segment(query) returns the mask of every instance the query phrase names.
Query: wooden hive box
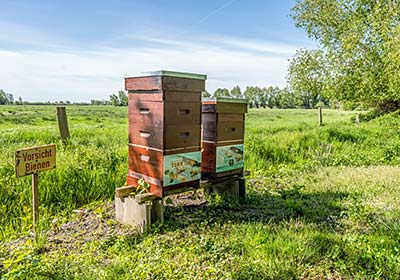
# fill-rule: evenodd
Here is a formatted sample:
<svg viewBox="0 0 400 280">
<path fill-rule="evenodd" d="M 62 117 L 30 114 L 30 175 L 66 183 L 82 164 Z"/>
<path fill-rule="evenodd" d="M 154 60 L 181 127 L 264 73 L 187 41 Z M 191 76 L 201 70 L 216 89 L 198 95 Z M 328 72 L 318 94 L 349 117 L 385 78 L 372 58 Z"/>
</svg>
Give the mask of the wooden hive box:
<svg viewBox="0 0 400 280">
<path fill-rule="evenodd" d="M 247 113 L 247 100 L 243 99 L 221 98 L 215 98 L 211 99 L 204 99 L 202 103 L 202 173 L 203 177 L 210 178 L 221 177 L 230 175 L 243 173 L 244 161 L 244 149 L 245 113 Z"/>
<path fill-rule="evenodd" d="M 201 175 L 201 95 L 205 88 L 206 75 L 163 71 L 159 71 L 137 76 L 125 78 L 125 85 L 129 95 L 129 107 L 128 111 L 129 123 L 129 150 L 128 163 L 129 169 L 127 179 L 127 185 L 136 185 L 141 177 L 151 185 L 150 192 L 160 197 L 164 196 L 165 191 L 198 185 Z"/>
</svg>

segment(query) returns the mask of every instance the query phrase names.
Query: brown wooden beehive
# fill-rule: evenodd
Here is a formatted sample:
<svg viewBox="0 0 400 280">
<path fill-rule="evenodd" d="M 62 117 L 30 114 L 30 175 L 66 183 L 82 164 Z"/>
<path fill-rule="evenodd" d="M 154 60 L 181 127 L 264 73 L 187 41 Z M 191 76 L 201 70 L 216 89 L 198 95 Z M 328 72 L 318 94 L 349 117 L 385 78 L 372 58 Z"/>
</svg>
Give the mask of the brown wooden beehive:
<svg viewBox="0 0 400 280">
<path fill-rule="evenodd" d="M 202 75 L 165 71 L 159 71 L 137 76 L 125 78 L 125 87 L 129 94 L 129 153 L 128 160 L 129 170 L 127 178 L 127 185 L 137 185 L 139 179 L 143 179 L 150 184 L 150 192 L 162 198 L 165 192 L 170 190 L 199 185 L 201 174 L 201 155 L 200 148 L 201 136 L 201 94 L 205 89 L 206 76 Z"/>
<path fill-rule="evenodd" d="M 214 98 L 212 99 L 204 99 L 202 102 L 202 173 L 203 177 L 210 178 L 221 177 L 234 174 L 239 174 L 243 173 L 244 161 L 244 127 L 245 113 L 247 113 L 247 100 L 243 99 L 221 98 Z"/>
</svg>

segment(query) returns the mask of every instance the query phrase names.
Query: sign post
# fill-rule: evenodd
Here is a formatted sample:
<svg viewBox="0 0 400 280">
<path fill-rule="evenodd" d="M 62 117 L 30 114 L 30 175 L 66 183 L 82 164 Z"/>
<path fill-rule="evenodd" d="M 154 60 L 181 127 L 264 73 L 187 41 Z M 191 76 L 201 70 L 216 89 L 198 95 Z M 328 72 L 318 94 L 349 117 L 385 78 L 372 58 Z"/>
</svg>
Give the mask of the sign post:
<svg viewBox="0 0 400 280">
<path fill-rule="evenodd" d="M 33 229 L 36 234 L 36 228 L 39 218 L 39 191 L 38 186 L 39 182 L 38 177 L 38 173 L 44 171 L 54 169 L 56 166 L 56 147 L 55 143 L 50 145 L 29 148 L 16 151 L 15 156 L 15 163 L 16 177 L 21 177 L 25 176 L 32 175 L 32 200 L 33 222 Z"/>
<path fill-rule="evenodd" d="M 32 173 L 32 199 L 33 219 L 33 229 L 35 233 L 36 231 L 36 226 L 39 220 L 39 199 L 38 180 L 38 173 L 34 173 L 33 175 Z"/>
</svg>

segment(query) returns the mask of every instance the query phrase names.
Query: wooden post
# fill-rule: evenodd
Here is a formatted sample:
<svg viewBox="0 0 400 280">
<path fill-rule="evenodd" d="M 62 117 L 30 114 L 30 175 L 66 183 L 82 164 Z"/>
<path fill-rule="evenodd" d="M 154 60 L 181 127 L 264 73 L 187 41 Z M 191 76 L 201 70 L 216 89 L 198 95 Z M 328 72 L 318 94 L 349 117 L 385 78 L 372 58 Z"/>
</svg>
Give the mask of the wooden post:
<svg viewBox="0 0 400 280">
<path fill-rule="evenodd" d="M 359 114 L 360 113 L 356 113 L 355 122 L 356 126 L 359 126 L 360 121 Z"/>
<path fill-rule="evenodd" d="M 32 173 L 32 201 L 33 221 L 33 230 L 36 236 L 36 230 L 39 219 L 39 199 L 38 180 L 38 173 L 34 173 L 33 175 Z"/>
<path fill-rule="evenodd" d="M 318 126 L 322 126 L 323 122 L 322 121 L 322 108 L 320 107 L 318 107 Z"/>
<path fill-rule="evenodd" d="M 67 140 L 70 136 L 69 132 L 67 116 L 65 107 L 57 107 L 57 114 L 59 129 L 61 138 L 63 142 Z"/>
</svg>

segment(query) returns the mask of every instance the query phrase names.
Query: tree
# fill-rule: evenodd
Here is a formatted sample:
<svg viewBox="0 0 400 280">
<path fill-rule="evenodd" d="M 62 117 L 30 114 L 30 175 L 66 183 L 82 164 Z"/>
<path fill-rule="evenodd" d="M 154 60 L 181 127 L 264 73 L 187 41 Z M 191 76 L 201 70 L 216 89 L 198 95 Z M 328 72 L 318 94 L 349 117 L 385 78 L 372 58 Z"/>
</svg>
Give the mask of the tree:
<svg viewBox="0 0 400 280">
<path fill-rule="evenodd" d="M 309 37 L 314 38 L 318 43 L 321 54 L 327 63 L 327 75 L 324 81 L 326 92 L 332 97 L 345 101 L 362 101 L 376 105 L 384 110 L 392 110 L 400 107 L 400 95 L 398 91 L 400 85 L 399 62 L 400 44 L 399 40 L 400 30 L 400 2 L 391 0 L 297 0 L 293 10 L 292 16 L 297 27 L 302 28 L 308 33 Z"/>
<path fill-rule="evenodd" d="M 280 106 L 279 108 L 285 109 L 292 108 L 296 108 L 296 105 L 295 96 L 293 92 L 290 92 L 288 88 L 282 88 L 284 89 L 280 89 L 279 94 L 277 98 L 277 102 L 278 102 Z"/>
<path fill-rule="evenodd" d="M 110 102 L 106 100 L 102 99 L 104 100 L 98 100 L 95 99 L 91 100 L 90 104 L 93 105 L 110 105 Z"/>
<path fill-rule="evenodd" d="M 301 104 L 303 108 L 315 108 L 317 104 L 321 101 L 322 97 L 325 93 L 325 89 L 327 73 L 325 63 L 324 53 L 320 50 L 299 50 L 290 62 L 287 79 L 291 89 L 296 96 L 298 100 L 301 100 Z"/>
<path fill-rule="evenodd" d="M 230 94 L 228 89 L 224 88 L 219 88 L 214 92 L 213 96 L 216 97 L 230 97 Z"/>
<path fill-rule="evenodd" d="M 118 94 L 120 106 L 128 106 L 128 96 L 126 92 L 124 91 L 119 91 Z"/>
<path fill-rule="evenodd" d="M 202 91 L 202 97 L 206 98 L 210 98 L 211 96 L 211 95 L 208 91 L 204 91 L 203 93 Z"/>
<path fill-rule="evenodd" d="M 110 99 L 109 103 L 114 106 L 127 106 L 128 104 L 128 97 L 125 91 L 119 91 L 118 94 L 114 94 L 110 95 Z"/>
<path fill-rule="evenodd" d="M 248 86 L 243 94 L 246 99 L 248 99 L 249 104 L 250 108 L 257 107 L 255 108 L 259 108 L 262 100 L 262 90 L 258 87 L 256 87 Z"/>
<path fill-rule="evenodd" d="M 112 94 L 111 96 L 110 94 L 110 104 L 114 106 L 120 106 L 120 104 L 118 96 L 116 94 Z"/>
<path fill-rule="evenodd" d="M 235 86 L 235 87 L 231 89 L 230 94 L 231 97 L 236 98 L 241 98 L 243 97 L 241 91 L 240 87 L 239 86 Z"/>
<path fill-rule="evenodd" d="M 14 102 L 14 98 L 12 94 L 6 93 L 5 91 L 1 90 L 0 91 L 0 105 L 11 104 Z"/>
</svg>

